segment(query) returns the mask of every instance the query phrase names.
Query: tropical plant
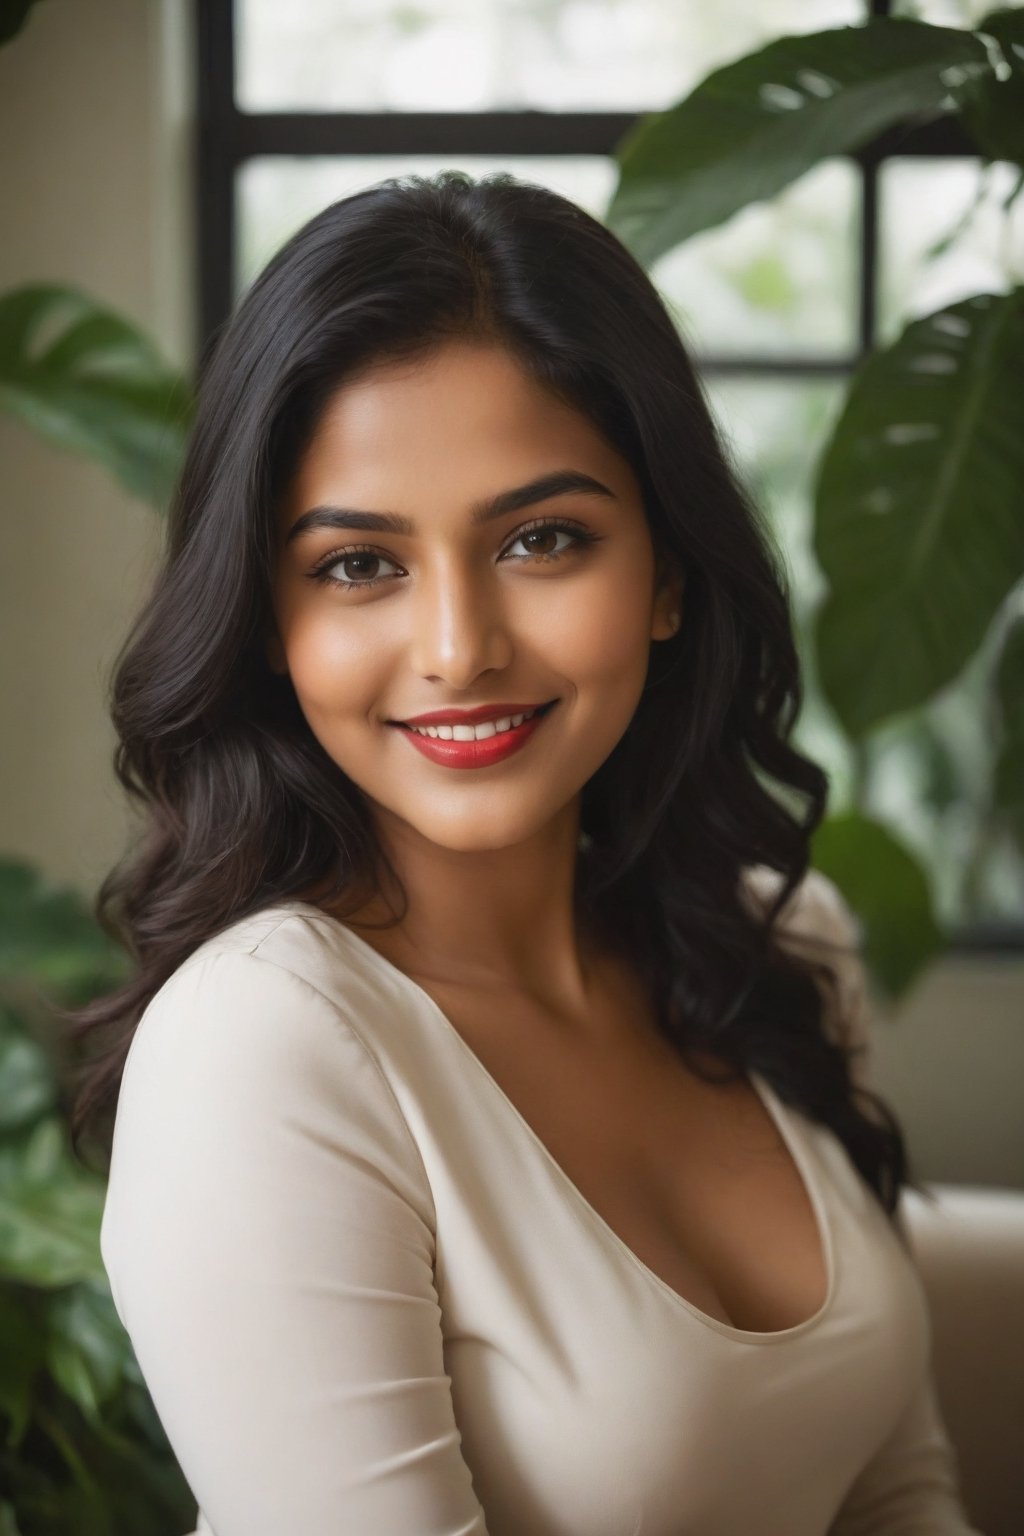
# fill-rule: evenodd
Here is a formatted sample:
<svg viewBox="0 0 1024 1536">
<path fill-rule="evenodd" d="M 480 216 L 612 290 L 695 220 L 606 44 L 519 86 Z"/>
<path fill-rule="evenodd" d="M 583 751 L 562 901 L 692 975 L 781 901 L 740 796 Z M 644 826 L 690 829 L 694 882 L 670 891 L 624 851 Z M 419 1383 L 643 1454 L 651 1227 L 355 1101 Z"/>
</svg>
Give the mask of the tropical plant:
<svg viewBox="0 0 1024 1536">
<path fill-rule="evenodd" d="M 196 1505 L 165 1436 L 111 1295 L 98 1244 L 107 1179 L 75 1154 L 67 1131 L 78 1063 L 69 1055 L 58 1010 L 80 1005 L 123 980 L 129 958 L 102 932 L 82 895 L 53 885 L 23 860 L 0 859 L 0 1246 L 0 1536 L 178 1536 L 193 1524 Z M 87 455 L 102 464 L 132 495 L 159 508 L 165 505 L 181 456 L 191 408 L 191 389 L 135 326 L 75 288 L 35 283 L 0 296 L 0 406 L 61 450 Z M 13 38 L 28 17 L 31 0 L 16 0 L 0 13 L 0 43 Z M 97 1143 L 93 1150 L 101 1162 L 108 1148 Z"/>
<path fill-rule="evenodd" d="M 865 921 L 869 966 L 897 994 L 943 942 L 923 863 L 871 809 L 872 745 L 892 719 L 912 719 L 948 802 L 960 792 L 928 712 L 937 694 L 972 674 L 992 724 L 991 824 L 1024 847 L 1024 627 L 1019 616 L 1024 537 L 1016 496 L 1024 464 L 1013 418 L 1022 331 L 1022 290 L 979 295 L 910 324 L 896 343 L 864 361 L 818 468 L 814 548 L 831 587 L 807 642 L 808 676 L 821 688 L 847 737 L 857 788 L 853 803 L 822 824 L 813 861 L 832 875 Z M 178 1468 L 113 1305 L 98 1246 L 106 1181 L 72 1153 L 66 1129 L 77 1062 L 68 1059 L 58 1012 L 116 986 L 129 959 L 100 929 L 81 894 L 54 886 L 22 860 L 0 860 L 0 1332 L 0 1536 L 177 1536 L 192 1523 L 196 1505 Z M 880 130 L 917 117 L 956 113 L 972 133 L 982 159 L 1024 163 L 1024 44 L 1018 12 L 1001 10 L 966 32 L 892 20 L 787 39 L 711 74 L 679 107 L 644 120 L 619 148 L 620 181 L 606 221 L 645 262 L 755 200 L 771 197 L 826 156 L 850 152 Z M 181 454 L 192 403 L 188 385 L 129 322 L 77 290 L 47 283 L 0 296 L 0 404 L 61 449 L 91 455 L 142 501 L 164 506 Z M 24 25 L 32 0 L 10 0 L 0 16 L 0 43 Z"/>
<path fill-rule="evenodd" d="M 165 505 L 181 460 L 191 405 L 191 392 L 183 379 L 162 358 L 153 344 L 132 324 L 75 288 L 52 284 L 32 284 L 0 296 L 0 409 L 6 409 L 58 448 L 87 455 L 102 464 L 130 493 L 159 507 Z"/>
<path fill-rule="evenodd" d="M 0 861 L 0 1120 L 0 1503 L 0 1536 L 177 1536 L 190 1527 L 197 1508 L 160 1424 L 127 1335 L 116 1313 L 98 1245 L 107 1181 L 73 1154 L 68 1125 L 75 1070 L 59 1026 L 57 1009 L 77 1006 L 123 981 L 128 957 L 99 928 L 79 893 L 51 884 L 23 861 Z"/>
<path fill-rule="evenodd" d="M 959 917 L 970 918 L 988 856 L 1010 849 L 1024 891 L 1024 663 L 1024 438 L 1020 431 L 1020 359 L 1024 354 L 1024 290 L 1017 275 L 1004 292 L 973 294 L 935 313 L 911 319 L 897 340 L 866 355 L 851 377 L 845 403 L 819 461 L 814 487 L 813 548 L 829 589 L 802 638 L 808 676 L 831 712 L 849 764 L 852 794 L 819 828 L 812 849 L 814 863 L 834 878 L 862 920 L 868 965 L 881 990 L 896 998 L 948 940 L 933 903 L 935 863 L 875 808 L 879 762 L 895 734 L 921 763 L 939 852 L 944 814 L 974 800 L 975 855 L 964 871 Z M 782 39 L 712 72 L 676 107 L 642 118 L 616 148 L 619 176 L 604 220 L 646 265 L 751 203 L 773 197 L 829 156 L 852 155 L 882 132 L 953 116 L 961 122 L 985 169 L 998 160 L 1024 168 L 1024 12 L 1000 8 L 972 29 L 952 29 L 906 18 L 875 17 L 863 24 Z M 959 782 L 956 759 L 940 717 L 958 695 L 958 728 L 979 732 L 989 745 L 982 789 Z M 1003 215 L 1024 185 L 1021 169 Z M 957 227 L 936 251 L 959 238 Z"/>
</svg>

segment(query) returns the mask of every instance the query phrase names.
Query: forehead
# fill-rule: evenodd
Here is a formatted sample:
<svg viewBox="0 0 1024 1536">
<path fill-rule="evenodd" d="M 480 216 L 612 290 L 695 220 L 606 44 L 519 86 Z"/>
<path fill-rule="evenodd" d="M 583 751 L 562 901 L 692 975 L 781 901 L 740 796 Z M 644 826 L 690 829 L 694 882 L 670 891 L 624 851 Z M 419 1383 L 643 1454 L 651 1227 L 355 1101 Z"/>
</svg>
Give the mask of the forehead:
<svg viewBox="0 0 1024 1536">
<path fill-rule="evenodd" d="M 346 497 L 385 498 L 389 506 L 404 495 L 421 502 L 435 485 L 447 500 L 468 501 L 534 471 L 581 461 L 595 473 L 623 474 L 623 462 L 590 420 L 527 375 L 513 357 L 499 347 L 454 342 L 421 361 L 375 365 L 343 383 L 330 398 L 297 465 L 289 499 L 289 522 L 311 498 L 321 496 L 327 483 L 344 489 Z"/>
</svg>

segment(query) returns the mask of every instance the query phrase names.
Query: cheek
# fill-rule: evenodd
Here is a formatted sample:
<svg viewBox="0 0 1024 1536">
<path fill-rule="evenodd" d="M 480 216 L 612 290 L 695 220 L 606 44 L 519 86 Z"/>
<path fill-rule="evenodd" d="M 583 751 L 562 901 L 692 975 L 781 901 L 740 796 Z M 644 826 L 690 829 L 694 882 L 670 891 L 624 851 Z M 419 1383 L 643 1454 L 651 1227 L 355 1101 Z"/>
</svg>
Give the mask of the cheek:
<svg viewBox="0 0 1024 1536">
<path fill-rule="evenodd" d="M 300 704 L 307 715 L 343 715 L 368 709 L 376 693 L 376 667 L 381 661 L 380 647 L 371 644 L 371 636 L 363 627 L 339 622 L 337 616 L 325 611 L 311 610 L 295 617 L 283 637 L 291 680 Z"/>
<path fill-rule="evenodd" d="M 651 614 L 650 573 L 638 562 L 635 569 L 624 561 L 615 566 L 605 566 L 592 580 L 581 583 L 574 600 L 558 606 L 551 614 L 551 624 L 557 631 L 558 652 L 564 658 L 566 673 L 576 681 L 629 688 L 646 676 L 649 655 Z"/>
</svg>

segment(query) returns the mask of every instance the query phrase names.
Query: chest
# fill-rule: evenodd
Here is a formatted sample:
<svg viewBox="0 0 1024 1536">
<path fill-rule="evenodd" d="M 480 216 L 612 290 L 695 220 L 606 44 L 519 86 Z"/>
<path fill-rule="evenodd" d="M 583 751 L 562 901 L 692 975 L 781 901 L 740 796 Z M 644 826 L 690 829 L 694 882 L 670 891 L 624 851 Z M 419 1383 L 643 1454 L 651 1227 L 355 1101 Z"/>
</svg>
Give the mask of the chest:
<svg viewBox="0 0 1024 1536">
<path fill-rule="evenodd" d="M 600 1021 L 586 1034 L 565 1029 L 524 1000 L 503 993 L 500 1002 L 433 982 L 421 983 L 578 1192 L 616 1236 L 673 1291 L 711 1317 L 746 1331 L 777 1331 L 800 1324 L 819 1310 L 827 1294 L 828 1274 L 817 1219 L 802 1176 L 767 1106 L 751 1083 L 708 1084 L 688 1068 L 673 1046 L 633 1011 L 642 1006 L 627 988 L 616 989 L 614 1003 L 621 1016 Z"/>
</svg>

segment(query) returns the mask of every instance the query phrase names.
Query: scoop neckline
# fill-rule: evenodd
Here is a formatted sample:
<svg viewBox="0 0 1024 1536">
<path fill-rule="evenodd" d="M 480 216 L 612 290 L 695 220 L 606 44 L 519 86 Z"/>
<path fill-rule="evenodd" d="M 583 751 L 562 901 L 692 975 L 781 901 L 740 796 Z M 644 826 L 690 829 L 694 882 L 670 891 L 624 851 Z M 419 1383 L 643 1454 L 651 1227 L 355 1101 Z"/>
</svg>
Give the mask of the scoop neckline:
<svg viewBox="0 0 1024 1536">
<path fill-rule="evenodd" d="M 810 1317 L 784 1330 L 744 1330 L 708 1314 L 675 1290 L 643 1260 L 592 1205 L 432 996 L 408 975 L 379 952 L 350 927 L 315 904 L 296 898 L 280 904 L 326 922 L 331 930 L 337 930 L 384 973 L 421 1003 L 425 1004 L 525 1132 L 543 1160 L 587 1221 L 667 1298 L 701 1324 L 738 1343 L 754 1345 L 780 1345 L 799 1339 L 823 1324 L 832 1310 L 838 1286 L 836 1250 L 829 1212 L 807 1153 L 783 1112 L 782 1103 L 772 1086 L 759 1072 L 749 1068 L 747 1074 L 782 1137 L 796 1167 L 815 1219 L 818 1244 L 826 1266 L 826 1294 L 820 1306 Z"/>
</svg>

